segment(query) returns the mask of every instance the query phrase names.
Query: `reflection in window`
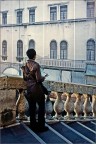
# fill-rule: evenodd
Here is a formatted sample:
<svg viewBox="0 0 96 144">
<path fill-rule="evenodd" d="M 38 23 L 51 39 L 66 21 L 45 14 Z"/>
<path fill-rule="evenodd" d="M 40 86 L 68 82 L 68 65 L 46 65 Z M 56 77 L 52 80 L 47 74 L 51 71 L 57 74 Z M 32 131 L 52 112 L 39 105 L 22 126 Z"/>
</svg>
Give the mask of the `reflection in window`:
<svg viewBox="0 0 96 144">
<path fill-rule="evenodd" d="M 7 41 L 5 39 L 2 43 L 2 60 L 7 60 Z"/>
<path fill-rule="evenodd" d="M 93 18 L 94 16 L 95 7 L 95 3 L 93 2 L 87 2 L 87 17 L 89 18 Z"/>
<path fill-rule="evenodd" d="M 60 20 L 61 20 L 67 19 L 67 5 L 63 5 L 65 6 L 60 6 Z"/>
<path fill-rule="evenodd" d="M 29 46 L 28 49 L 35 49 L 35 44 L 34 40 L 30 40 L 29 42 Z"/>
<path fill-rule="evenodd" d="M 21 62 L 23 59 L 23 42 L 20 40 L 18 40 L 17 45 L 17 61 Z"/>
<path fill-rule="evenodd" d="M 67 59 L 67 42 L 66 41 L 62 41 L 60 44 L 60 59 Z"/>
<path fill-rule="evenodd" d="M 50 46 L 50 58 L 53 59 L 57 59 L 57 45 L 56 41 L 51 41 Z"/>
<path fill-rule="evenodd" d="M 95 41 L 91 39 L 87 41 L 87 60 L 92 61 L 96 60 L 95 59 Z"/>
<path fill-rule="evenodd" d="M 53 21 L 57 20 L 57 7 L 50 7 L 50 20 Z"/>
</svg>

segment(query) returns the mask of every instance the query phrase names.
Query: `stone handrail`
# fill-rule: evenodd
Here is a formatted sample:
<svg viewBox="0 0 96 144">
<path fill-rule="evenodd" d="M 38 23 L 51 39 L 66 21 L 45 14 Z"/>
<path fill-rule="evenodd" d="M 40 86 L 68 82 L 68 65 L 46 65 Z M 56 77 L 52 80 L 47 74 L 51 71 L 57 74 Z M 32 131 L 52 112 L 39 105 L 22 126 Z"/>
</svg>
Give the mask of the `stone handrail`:
<svg viewBox="0 0 96 144">
<path fill-rule="evenodd" d="M 54 91 L 64 93 L 64 92 L 73 93 L 87 94 L 94 95 L 96 94 L 96 86 L 90 85 L 79 84 L 73 83 L 65 83 L 61 82 L 49 81 L 45 81 L 44 83 L 48 90 L 50 91 Z"/>
<path fill-rule="evenodd" d="M 83 120 L 88 119 L 96 119 L 96 86 L 89 85 L 85 85 L 69 83 L 58 82 L 50 81 L 45 81 L 44 84 L 48 89 L 49 92 L 50 90 L 50 94 L 49 97 L 46 98 L 45 109 L 46 120 L 79 120 L 82 118 Z M 27 116 L 25 114 L 26 108 L 28 108 L 28 104 L 24 94 L 26 90 L 26 82 L 21 78 L 23 77 L 10 77 L 6 76 L 4 77 L 0 77 L 0 126 L 6 125 L 16 120 L 16 109 L 18 113 L 18 118 L 22 120 L 27 120 Z M 53 109 L 55 113 L 55 115 L 52 115 Z M 16 99 L 16 93 L 18 96 L 17 102 Z"/>
<path fill-rule="evenodd" d="M 94 94 L 95 96 L 96 92 L 96 86 L 90 85 L 79 84 L 73 83 L 65 83 L 61 82 L 49 81 L 45 81 L 44 84 L 47 88 L 49 91 L 54 91 L 63 93 L 64 92 L 73 93 L 88 94 L 92 95 Z M 26 86 L 26 82 L 21 78 L 23 77 L 13 77 L 3 76 L 5 77 L 0 77 L 0 89 L 25 89 L 27 88 Z"/>
</svg>

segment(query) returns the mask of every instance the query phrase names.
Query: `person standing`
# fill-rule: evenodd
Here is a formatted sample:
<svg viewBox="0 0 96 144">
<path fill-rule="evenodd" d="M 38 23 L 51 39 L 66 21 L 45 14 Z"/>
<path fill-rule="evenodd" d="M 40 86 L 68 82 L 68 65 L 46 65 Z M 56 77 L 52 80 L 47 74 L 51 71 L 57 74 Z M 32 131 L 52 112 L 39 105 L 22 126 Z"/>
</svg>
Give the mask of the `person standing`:
<svg viewBox="0 0 96 144">
<path fill-rule="evenodd" d="M 36 58 L 36 51 L 33 49 L 28 49 L 26 53 L 26 55 L 27 55 L 29 59 L 27 61 L 25 66 L 21 68 L 23 70 L 24 76 L 24 80 L 26 80 L 27 86 L 27 98 L 29 105 L 30 124 L 30 127 L 33 131 L 38 132 L 43 132 L 48 130 L 48 127 L 45 126 L 45 95 L 43 90 L 42 87 L 41 83 L 44 81 L 47 75 L 43 76 L 41 75 L 40 66 L 35 60 Z M 36 119 L 36 102 L 38 105 L 38 119 Z"/>
</svg>

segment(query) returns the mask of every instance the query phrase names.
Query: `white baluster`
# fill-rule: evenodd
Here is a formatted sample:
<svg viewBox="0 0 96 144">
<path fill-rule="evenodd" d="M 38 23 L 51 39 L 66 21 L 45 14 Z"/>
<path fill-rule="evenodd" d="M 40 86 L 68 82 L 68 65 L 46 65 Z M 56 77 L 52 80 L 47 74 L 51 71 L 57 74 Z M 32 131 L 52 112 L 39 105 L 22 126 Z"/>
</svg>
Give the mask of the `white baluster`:
<svg viewBox="0 0 96 144">
<path fill-rule="evenodd" d="M 93 95 L 92 98 L 92 107 L 93 117 L 96 118 L 96 95 Z"/>
<path fill-rule="evenodd" d="M 52 115 L 51 115 L 53 110 L 52 101 L 51 103 L 50 99 L 48 95 L 45 103 L 45 111 L 46 119 L 50 120 L 51 118 L 52 120 Z"/>
<path fill-rule="evenodd" d="M 76 118 L 82 118 L 83 110 L 83 103 L 81 99 L 82 94 L 81 96 L 81 94 L 76 94 L 76 102 L 74 104 L 74 112 L 76 113 L 75 117 L 76 115 Z"/>
<path fill-rule="evenodd" d="M 54 110 L 56 114 L 55 114 L 54 118 L 59 119 L 60 120 L 65 118 L 62 117 L 62 113 L 64 110 L 64 103 L 61 99 L 61 95 L 57 94 L 57 92 L 55 92 L 55 94 L 57 98 L 55 101 L 54 106 Z"/>
<path fill-rule="evenodd" d="M 66 99 L 64 106 L 64 109 L 67 113 L 65 117 L 63 118 L 68 119 L 73 118 L 74 106 L 74 104 L 72 100 L 71 99 L 71 93 L 66 93 L 67 98 Z"/>
<path fill-rule="evenodd" d="M 83 109 L 84 115 L 85 119 L 86 117 L 90 117 L 92 113 L 92 107 L 90 99 L 90 95 L 86 94 L 84 94 L 85 101 L 83 107 L 84 105 L 84 111 Z"/>
</svg>

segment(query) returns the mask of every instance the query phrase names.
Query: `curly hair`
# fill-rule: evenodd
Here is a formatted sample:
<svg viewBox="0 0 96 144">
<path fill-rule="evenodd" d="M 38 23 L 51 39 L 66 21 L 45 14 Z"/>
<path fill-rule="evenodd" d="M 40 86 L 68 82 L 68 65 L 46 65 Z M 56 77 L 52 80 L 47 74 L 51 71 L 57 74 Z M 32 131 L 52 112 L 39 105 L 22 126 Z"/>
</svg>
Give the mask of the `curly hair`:
<svg viewBox="0 0 96 144">
<path fill-rule="evenodd" d="M 33 49 L 28 49 L 26 53 L 26 55 L 27 55 L 29 59 L 33 59 L 36 55 L 36 51 Z"/>
</svg>

